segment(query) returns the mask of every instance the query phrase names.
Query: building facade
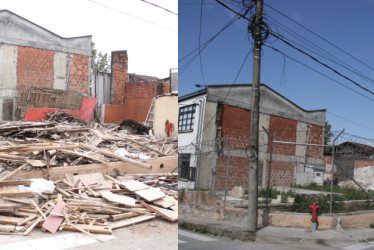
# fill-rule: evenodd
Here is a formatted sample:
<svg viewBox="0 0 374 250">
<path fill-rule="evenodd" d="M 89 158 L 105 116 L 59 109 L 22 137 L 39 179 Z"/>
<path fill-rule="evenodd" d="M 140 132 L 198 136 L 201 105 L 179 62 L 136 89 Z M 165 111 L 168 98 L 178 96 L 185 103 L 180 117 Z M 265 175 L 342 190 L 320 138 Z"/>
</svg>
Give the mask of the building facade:
<svg viewBox="0 0 374 250">
<path fill-rule="evenodd" d="M 180 159 L 179 170 L 180 174 L 179 188 L 196 188 L 219 191 L 230 190 L 234 187 L 240 186 L 246 189 L 248 185 L 249 161 L 249 139 L 251 120 L 251 106 L 252 86 L 247 84 L 239 85 L 208 85 L 205 89 L 179 98 L 179 145 Z M 259 185 L 263 186 L 267 184 L 270 155 L 272 156 L 271 185 L 289 186 L 293 184 L 307 184 L 311 174 L 306 170 L 306 164 L 323 164 L 323 148 L 311 145 L 323 144 L 323 134 L 326 114 L 326 110 L 316 110 L 308 111 L 303 109 L 262 83 L 260 90 L 260 112 Z M 271 152 L 271 141 L 268 135 L 273 139 L 273 149 Z"/>
<path fill-rule="evenodd" d="M 89 89 L 90 60 L 92 45 L 92 36 L 87 36 L 68 38 L 63 38 L 7 10 L 0 10 L 0 120 L 14 120 L 16 116 L 16 111 L 18 91 L 29 89 L 33 87 L 66 90 L 88 95 Z"/>
</svg>

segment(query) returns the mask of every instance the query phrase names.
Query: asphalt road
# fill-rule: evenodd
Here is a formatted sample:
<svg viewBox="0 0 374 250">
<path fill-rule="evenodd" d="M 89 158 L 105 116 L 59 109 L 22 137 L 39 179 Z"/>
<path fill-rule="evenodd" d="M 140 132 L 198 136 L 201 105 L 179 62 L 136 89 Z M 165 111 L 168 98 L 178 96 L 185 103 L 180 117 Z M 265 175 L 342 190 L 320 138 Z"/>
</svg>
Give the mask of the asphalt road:
<svg viewBox="0 0 374 250">
<path fill-rule="evenodd" d="M 239 250 L 243 249 L 260 250 L 271 250 L 275 249 L 280 250 L 288 250 L 305 249 L 309 250 L 316 249 L 333 249 L 356 250 L 374 249 L 374 242 L 366 242 L 355 244 L 351 244 L 347 245 L 343 244 L 338 244 L 330 245 L 325 243 L 321 244 L 302 244 L 290 242 L 275 243 L 259 242 L 245 242 L 236 240 L 232 240 L 225 238 L 215 237 L 215 236 L 188 231 L 179 228 L 178 235 L 178 250 L 191 250 L 195 249 L 197 250 L 201 249 L 208 250 Z"/>
</svg>

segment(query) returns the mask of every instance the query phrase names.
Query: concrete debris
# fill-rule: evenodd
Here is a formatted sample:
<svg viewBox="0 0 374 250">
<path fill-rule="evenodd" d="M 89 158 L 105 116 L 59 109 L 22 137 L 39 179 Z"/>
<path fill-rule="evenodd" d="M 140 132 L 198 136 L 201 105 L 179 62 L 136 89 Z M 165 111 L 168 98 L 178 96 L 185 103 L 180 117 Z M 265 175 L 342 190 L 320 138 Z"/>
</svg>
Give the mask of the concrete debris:
<svg viewBox="0 0 374 250">
<path fill-rule="evenodd" d="M 135 135 L 116 124 L 87 123 L 61 111 L 47 114 L 49 120 L 42 122 L 9 122 L 0 124 L 0 166 L 6 166 L 0 176 L 0 223 L 5 227 L 12 225 L 9 234 L 21 234 L 28 235 L 35 228 L 43 228 L 52 233 L 65 230 L 82 232 L 100 241 L 100 238 L 94 233 L 111 234 L 113 229 L 131 225 L 159 217 L 172 222 L 176 222 L 178 217 L 177 168 L 177 141 L 158 139 L 148 135 Z"/>
</svg>

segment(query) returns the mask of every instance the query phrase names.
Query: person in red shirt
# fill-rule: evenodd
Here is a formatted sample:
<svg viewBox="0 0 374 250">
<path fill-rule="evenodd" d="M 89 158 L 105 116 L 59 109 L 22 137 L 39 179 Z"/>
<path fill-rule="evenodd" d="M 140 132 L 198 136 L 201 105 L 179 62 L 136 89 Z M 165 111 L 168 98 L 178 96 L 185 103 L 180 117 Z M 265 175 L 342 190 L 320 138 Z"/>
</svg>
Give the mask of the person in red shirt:
<svg viewBox="0 0 374 250">
<path fill-rule="evenodd" d="M 169 120 L 166 120 L 165 125 L 165 131 L 167 135 L 167 137 L 170 137 L 172 134 L 173 126 L 170 122 L 169 124 Z"/>
</svg>

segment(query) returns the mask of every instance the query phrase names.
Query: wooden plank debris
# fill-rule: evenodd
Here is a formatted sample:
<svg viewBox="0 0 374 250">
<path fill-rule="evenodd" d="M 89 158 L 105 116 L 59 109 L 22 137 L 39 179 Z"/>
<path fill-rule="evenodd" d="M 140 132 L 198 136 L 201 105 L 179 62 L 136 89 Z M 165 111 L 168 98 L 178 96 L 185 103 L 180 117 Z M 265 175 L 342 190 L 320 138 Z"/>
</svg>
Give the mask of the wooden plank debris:
<svg viewBox="0 0 374 250">
<path fill-rule="evenodd" d="M 117 203 L 122 204 L 129 207 L 135 207 L 135 199 L 128 196 L 122 195 L 113 194 L 112 192 L 106 191 L 100 191 L 101 196 L 105 199 L 109 201 Z"/>
<path fill-rule="evenodd" d="M 142 222 L 153 219 L 157 216 L 151 215 L 142 215 L 136 217 L 125 219 L 118 221 L 108 223 L 109 227 L 112 229 L 114 229 L 129 226 Z"/>
<path fill-rule="evenodd" d="M 42 225 L 42 229 L 43 228 L 47 230 L 53 234 L 56 232 L 64 219 L 63 212 L 65 208 L 66 204 L 64 202 L 60 201 L 61 202 L 57 202 L 56 206 L 54 207 L 52 211 L 48 216 Z M 61 214 L 62 216 L 58 215 Z"/>
<path fill-rule="evenodd" d="M 148 201 L 149 202 L 151 202 L 162 198 L 166 196 L 165 195 L 159 188 L 155 188 L 151 187 L 150 188 L 142 190 L 135 191 L 135 194 Z"/>
<path fill-rule="evenodd" d="M 178 221 L 178 212 L 162 208 L 156 206 L 150 205 L 142 201 L 141 204 L 151 210 L 158 214 L 164 218 L 170 221 L 170 222 L 174 222 Z"/>
</svg>

